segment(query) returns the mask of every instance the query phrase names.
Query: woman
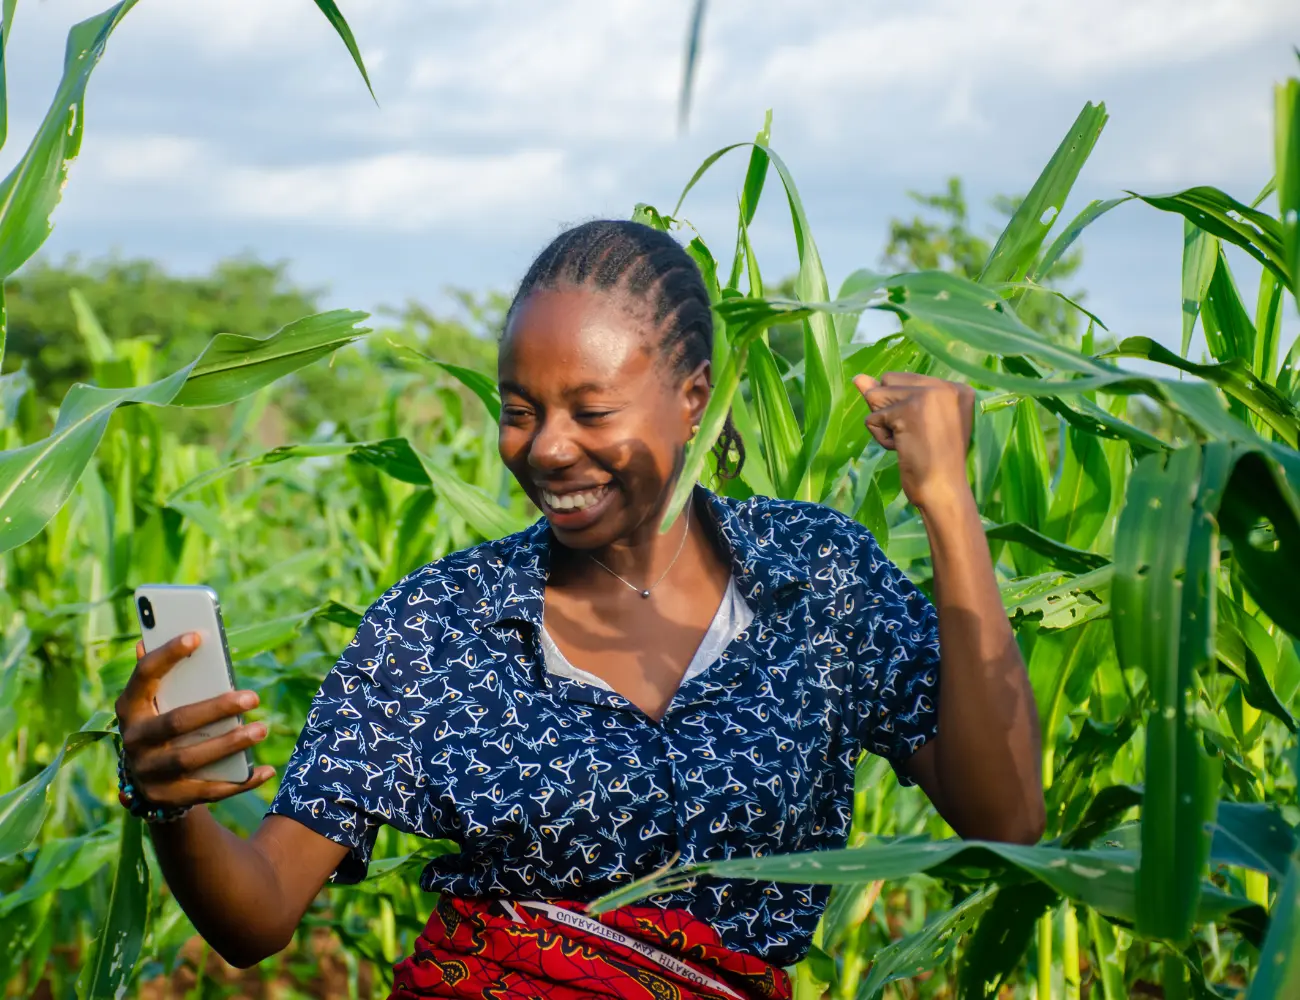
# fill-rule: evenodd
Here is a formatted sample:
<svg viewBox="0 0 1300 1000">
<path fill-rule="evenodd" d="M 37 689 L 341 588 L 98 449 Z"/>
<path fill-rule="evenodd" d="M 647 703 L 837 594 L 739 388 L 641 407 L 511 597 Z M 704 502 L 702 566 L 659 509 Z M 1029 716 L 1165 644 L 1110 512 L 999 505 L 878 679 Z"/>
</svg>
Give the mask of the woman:
<svg viewBox="0 0 1300 1000">
<path fill-rule="evenodd" d="M 582 903 L 669 863 L 843 847 L 848 832 L 855 756 L 863 749 L 888 757 L 904 784 L 918 783 L 960 836 L 1033 843 L 1043 828 L 1037 721 L 1029 683 L 997 591 L 980 519 L 965 476 L 973 397 L 968 388 L 911 373 L 859 378 L 875 439 L 897 452 L 904 491 L 923 517 L 931 543 L 937 611 L 855 522 L 821 505 L 756 498 L 740 503 L 699 488 L 667 533 L 660 520 L 710 393 L 711 309 L 698 269 L 672 237 L 632 222 L 591 222 L 560 235 L 529 269 L 509 312 L 500 348 L 500 456 L 544 517 L 524 532 L 449 555 L 407 576 L 376 601 L 318 693 L 267 818 L 248 841 L 223 829 L 201 805 L 263 784 L 275 772 L 264 765 L 242 786 L 196 781 L 188 772 L 265 737 L 262 723 L 182 750 L 174 737 L 257 704 L 247 690 L 157 716 L 151 704 L 156 680 L 194 648 L 192 636 L 141 658 L 118 707 L 130 804 L 155 810 L 151 833 L 168 884 L 202 935 L 229 962 L 246 967 L 284 947 L 322 884 L 362 878 L 380 825 L 460 842 L 462 852 L 430 861 L 420 885 L 442 894 L 414 954 L 397 967 L 395 997 L 790 996 L 786 967 L 804 955 L 827 897 L 826 887 L 707 879 L 593 919 Z M 722 473 L 734 475 L 744 449 L 729 425 L 720 446 Z"/>
</svg>

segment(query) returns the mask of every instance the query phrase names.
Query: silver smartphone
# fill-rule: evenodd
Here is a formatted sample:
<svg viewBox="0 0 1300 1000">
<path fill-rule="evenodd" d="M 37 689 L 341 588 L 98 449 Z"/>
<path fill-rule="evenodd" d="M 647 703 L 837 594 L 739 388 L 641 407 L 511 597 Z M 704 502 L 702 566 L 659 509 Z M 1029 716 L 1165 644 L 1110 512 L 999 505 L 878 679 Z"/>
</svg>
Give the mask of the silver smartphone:
<svg viewBox="0 0 1300 1000">
<path fill-rule="evenodd" d="M 202 639 L 199 647 L 162 677 L 156 693 L 156 706 L 159 714 L 235 690 L 235 681 L 216 592 L 211 587 L 196 585 L 142 585 L 133 592 L 145 651 L 151 652 L 179 635 L 190 632 L 198 633 Z M 194 770 L 194 776 L 205 780 L 243 782 L 252 777 L 252 760 L 247 749 Z M 242 716 L 231 716 L 177 738 L 174 742 L 181 747 L 226 734 L 242 725 Z"/>
</svg>

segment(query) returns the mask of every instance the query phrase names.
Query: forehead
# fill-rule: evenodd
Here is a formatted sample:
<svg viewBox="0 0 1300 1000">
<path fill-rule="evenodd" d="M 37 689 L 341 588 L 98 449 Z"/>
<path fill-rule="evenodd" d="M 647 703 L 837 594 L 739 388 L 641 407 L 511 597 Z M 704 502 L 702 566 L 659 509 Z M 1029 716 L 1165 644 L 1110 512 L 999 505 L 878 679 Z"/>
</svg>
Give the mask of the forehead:
<svg viewBox="0 0 1300 1000">
<path fill-rule="evenodd" d="M 574 382 L 616 382 L 636 376 L 651 367 L 654 335 L 651 325 L 621 300 L 623 296 L 580 288 L 532 291 L 515 311 L 502 339 L 499 366 L 501 377 L 526 385 L 540 380 Z"/>
</svg>

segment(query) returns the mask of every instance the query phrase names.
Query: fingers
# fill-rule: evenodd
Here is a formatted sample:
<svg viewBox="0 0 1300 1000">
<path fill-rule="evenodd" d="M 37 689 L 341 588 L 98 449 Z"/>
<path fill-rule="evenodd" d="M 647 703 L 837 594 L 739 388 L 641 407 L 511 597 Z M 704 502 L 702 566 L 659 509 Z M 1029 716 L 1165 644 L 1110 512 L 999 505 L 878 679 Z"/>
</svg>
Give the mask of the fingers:
<svg viewBox="0 0 1300 1000">
<path fill-rule="evenodd" d="M 888 450 L 893 450 L 897 447 L 894 433 L 894 422 L 897 416 L 896 407 L 890 406 L 872 412 L 865 420 L 865 425 L 874 438 L 880 445 Z"/>
<path fill-rule="evenodd" d="M 912 373 L 902 373 L 886 372 L 879 381 L 866 373 L 854 377 L 853 381 L 870 408 L 876 410 L 904 400 L 919 390 L 923 391 L 931 386 L 926 382 L 900 381 L 898 377 Z M 924 376 L 912 376 L 917 379 L 929 378 Z M 942 380 L 929 380 L 937 383 Z"/>
<path fill-rule="evenodd" d="M 198 785 L 204 786 L 203 797 L 204 801 L 218 801 L 255 788 L 265 783 L 275 775 L 275 768 L 270 766 L 261 766 L 254 768 L 253 775 L 246 781 L 242 783 L 199 781 L 193 782 Z"/>
<path fill-rule="evenodd" d="M 247 690 L 228 692 L 215 697 L 183 706 L 162 714 L 144 718 L 129 727 L 129 732 L 124 732 L 123 737 L 129 751 L 159 745 L 218 721 L 255 708 L 259 701 L 257 693 Z"/>
<path fill-rule="evenodd" d="M 200 645 L 201 639 L 198 633 L 190 632 L 176 637 L 150 653 L 143 653 L 143 642 L 137 644 L 137 665 L 128 685 L 137 683 L 149 687 L 167 673 L 178 663 L 190 655 Z"/>
<path fill-rule="evenodd" d="M 169 745 L 144 749 L 132 757 L 131 768 L 136 778 L 145 788 L 146 796 L 153 798 L 150 782 L 173 782 L 178 779 L 190 778 L 195 770 L 248 748 L 265 739 L 267 732 L 266 724 L 258 722 L 239 727 L 226 734 L 186 746 Z"/>
<path fill-rule="evenodd" d="M 164 806 L 177 806 L 219 801 L 258 787 L 275 776 L 275 768 L 268 766 L 255 767 L 252 775 L 247 781 L 239 783 L 188 778 L 159 784 L 141 783 L 141 789 L 151 803 Z"/>
</svg>

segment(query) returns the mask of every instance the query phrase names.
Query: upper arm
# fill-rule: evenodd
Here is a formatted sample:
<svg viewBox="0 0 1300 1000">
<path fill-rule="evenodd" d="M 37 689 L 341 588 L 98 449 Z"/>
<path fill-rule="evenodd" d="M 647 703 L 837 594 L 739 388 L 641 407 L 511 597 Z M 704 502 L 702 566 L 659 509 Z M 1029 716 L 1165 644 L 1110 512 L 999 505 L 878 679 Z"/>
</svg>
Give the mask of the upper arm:
<svg viewBox="0 0 1300 1000">
<path fill-rule="evenodd" d="M 265 817 L 249 841 L 263 855 L 275 877 L 277 891 L 289 924 L 286 932 L 291 933 L 298 925 L 313 900 L 348 854 L 349 848 L 316 832 L 291 818 L 271 813 Z"/>
</svg>

